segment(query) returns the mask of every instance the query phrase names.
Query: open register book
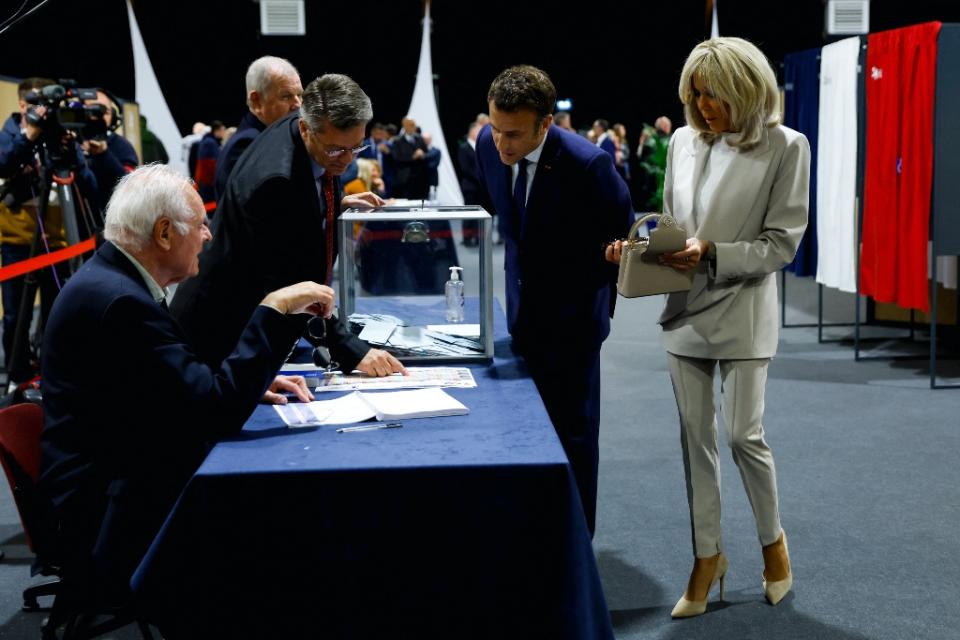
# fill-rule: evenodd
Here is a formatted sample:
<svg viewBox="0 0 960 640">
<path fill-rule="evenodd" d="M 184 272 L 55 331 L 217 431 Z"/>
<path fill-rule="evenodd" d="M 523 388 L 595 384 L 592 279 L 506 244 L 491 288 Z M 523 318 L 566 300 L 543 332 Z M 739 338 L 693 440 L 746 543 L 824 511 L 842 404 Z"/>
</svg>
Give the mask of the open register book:
<svg viewBox="0 0 960 640">
<path fill-rule="evenodd" d="M 375 393 L 354 392 L 334 400 L 305 403 L 290 402 L 286 405 L 272 405 L 288 426 L 295 427 L 351 424 L 374 418 L 381 421 L 468 414 L 468 408 L 440 388 L 426 388 L 416 390 Z"/>
</svg>

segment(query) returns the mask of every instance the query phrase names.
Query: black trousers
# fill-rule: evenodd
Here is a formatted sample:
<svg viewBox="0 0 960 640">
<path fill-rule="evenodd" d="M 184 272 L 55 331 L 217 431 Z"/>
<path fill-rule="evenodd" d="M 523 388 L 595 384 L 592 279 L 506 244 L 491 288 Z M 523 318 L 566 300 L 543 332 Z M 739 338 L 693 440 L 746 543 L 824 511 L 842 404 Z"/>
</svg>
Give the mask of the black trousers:
<svg viewBox="0 0 960 640">
<path fill-rule="evenodd" d="M 600 403 L 600 349 L 575 352 L 556 346 L 552 351 L 524 351 L 523 355 L 573 470 L 590 534 L 594 535 L 595 525 L 597 493 Z"/>
</svg>

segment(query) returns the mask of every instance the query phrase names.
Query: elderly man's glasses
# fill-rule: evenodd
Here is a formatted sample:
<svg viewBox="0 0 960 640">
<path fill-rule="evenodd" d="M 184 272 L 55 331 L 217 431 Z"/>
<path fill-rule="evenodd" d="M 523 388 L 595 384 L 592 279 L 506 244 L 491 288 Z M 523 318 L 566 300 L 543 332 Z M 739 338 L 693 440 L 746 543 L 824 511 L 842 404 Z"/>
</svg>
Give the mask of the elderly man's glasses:
<svg viewBox="0 0 960 640">
<path fill-rule="evenodd" d="M 371 146 L 368 144 L 364 144 L 353 148 L 341 148 L 330 150 L 324 150 L 324 153 L 329 157 L 334 158 L 348 152 L 355 156 L 359 154 Z"/>
<path fill-rule="evenodd" d="M 315 347 L 312 353 L 312 358 L 315 365 L 327 372 L 333 371 L 339 369 L 339 364 L 332 359 L 330 352 L 326 344 L 327 327 L 325 319 L 321 317 L 314 317 L 309 320 L 307 324 L 307 335 L 308 339 Z"/>
</svg>

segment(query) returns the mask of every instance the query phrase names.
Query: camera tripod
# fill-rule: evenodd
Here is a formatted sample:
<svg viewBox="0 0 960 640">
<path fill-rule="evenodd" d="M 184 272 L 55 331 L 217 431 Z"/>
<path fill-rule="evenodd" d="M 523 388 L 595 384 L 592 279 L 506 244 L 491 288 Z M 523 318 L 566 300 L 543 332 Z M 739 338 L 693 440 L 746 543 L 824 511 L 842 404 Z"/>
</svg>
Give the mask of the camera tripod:
<svg viewBox="0 0 960 640">
<path fill-rule="evenodd" d="M 56 187 L 67 243 L 72 246 L 80 241 L 80 223 L 84 224 L 84 231 L 92 233 L 99 228 L 92 211 L 76 181 L 76 169 L 70 165 L 55 161 L 51 168 L 46 161 L 42 150 L 39 177 L 41 186 L 37 206 L 37 223 L 31 243 L 28 259 L 38 256 L 45 247 L 44 230 L 48 228 L 48 216 L 50 193 Z M 33 307 L 43 268 L 25 273 L 11 353 L 7 354 L 8 390 L 15 389 L 18 384 L 28 381 L 35 375 L 35 369 L 31 361 L 30 330 L 33 318 Z M 82 263 L 80 256 L 70 259 L 65 270 L 68 276 Z M 48 267 L 58 290 L 63 286 L 55 263 Z M 44 318 L 41 314 L 40 331 L 42 335 Z M 43 306 L 51 306 L 53 302 L 44 300 Z"/>
</svg>

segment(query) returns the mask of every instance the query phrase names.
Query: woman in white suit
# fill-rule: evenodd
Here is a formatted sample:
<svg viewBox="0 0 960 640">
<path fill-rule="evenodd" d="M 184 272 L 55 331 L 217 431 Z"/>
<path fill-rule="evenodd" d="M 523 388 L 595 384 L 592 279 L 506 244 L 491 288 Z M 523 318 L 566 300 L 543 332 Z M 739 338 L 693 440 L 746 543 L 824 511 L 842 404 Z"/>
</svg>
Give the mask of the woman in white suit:
<svg viewBox="0 0 960 640">
<path fill-rule="evenodd" d="M 682 449 L 693 537 L 694 565 L 687 588 L 671 614 L 676 618 L 703 614 L 712 584 L 719 579 L 722 593 L 728 562 L 721 549 L 719 459 L 713 385 L 717 370 L 721 380 L 721 406 L 729 442 L 755 516 L 764 562 L 763 587 L 770 604 L 777 604 L 792 587 L 792 573 L 779 514 L 775 465 L 762 425 L 767 367 L 777 348 L 779 322 L 775 273 L 792 261 L 807 224 L 810 145 L 802 134 L 780 125 L 779 93 L 774 73 L 761 50 L 740 38 L 716 38 L 701 43 L 689 54 L 678 86 L 688 125 L 678 130 L 670 141 L 664 191 L 664 209 L 692 234 L 684 251 L 659 257 L 662 264 L 694 273 L 691 290 L 668 295 L 660 323 L 680 417 Z M 608 258 L 619 261 L 619 242 L 608 251 Z"/>
</svg>

